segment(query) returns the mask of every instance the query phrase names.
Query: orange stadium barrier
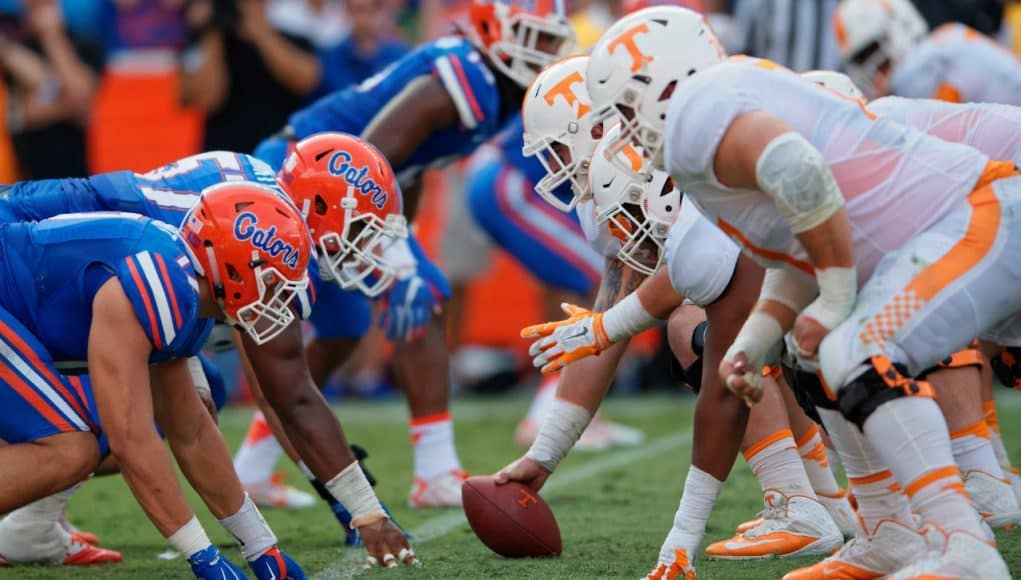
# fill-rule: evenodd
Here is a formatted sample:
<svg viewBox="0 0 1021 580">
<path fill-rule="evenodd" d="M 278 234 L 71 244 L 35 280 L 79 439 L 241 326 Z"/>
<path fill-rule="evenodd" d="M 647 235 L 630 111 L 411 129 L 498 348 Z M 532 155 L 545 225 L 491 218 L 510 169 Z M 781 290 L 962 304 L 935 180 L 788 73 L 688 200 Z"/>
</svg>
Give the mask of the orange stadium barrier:
<svg viewBox="0 0 1021 580">
<path fill-rule="evenodd" d="M 201 115 L 196 111 L 182 108 L 178 101 L 179 76 L 176 72 L 136 73 L 106 72 L 101 80 L 92 120 L 87 132 L 90 173 L 97 173 L 121 170 L 148 171 L 171 161 L 199 152 L 202 140 L 203 122 Z"/>
</svg>

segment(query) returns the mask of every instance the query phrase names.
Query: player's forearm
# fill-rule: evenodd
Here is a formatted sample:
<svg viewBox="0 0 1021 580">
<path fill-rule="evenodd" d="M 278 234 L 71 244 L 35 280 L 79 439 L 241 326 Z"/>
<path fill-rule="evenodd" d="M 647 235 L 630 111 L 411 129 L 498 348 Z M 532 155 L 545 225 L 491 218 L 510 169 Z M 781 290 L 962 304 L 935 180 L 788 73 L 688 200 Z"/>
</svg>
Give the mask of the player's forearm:
<svg viewBox="0 0 1021 580">
<path fill-rule="evenodd" d="M 289 439 L 308 468 L 320 481 L 327 482 L 355 461 L 339 421 L 310 379 L 300 382 L 302 386 L 288 385 L 287 389 L 298 392 L 290 394 L 283 398 L 279 397 L 263 384 L 263 393 L 278 415 Z"/>
<path fill-rule="evenodd" d="M 661 267 L 656 274 L 646 279 L 635 292 L 645 310 L 654 317 L 663 320 L 667 319 L 673 311 L 683 303 L 685 297 L 674 290 L 666 267 Z"/>
<path fill-rule="evenodd" d="M 287 40 L 274 31 L 270 29 L 255 38 L 255 44 L 272 76 L 292 93 L 301 96 L 310 92 L 319 84 L 322 74 L 321 68 L 315 56 L 294 46 Z"/>
</svg>

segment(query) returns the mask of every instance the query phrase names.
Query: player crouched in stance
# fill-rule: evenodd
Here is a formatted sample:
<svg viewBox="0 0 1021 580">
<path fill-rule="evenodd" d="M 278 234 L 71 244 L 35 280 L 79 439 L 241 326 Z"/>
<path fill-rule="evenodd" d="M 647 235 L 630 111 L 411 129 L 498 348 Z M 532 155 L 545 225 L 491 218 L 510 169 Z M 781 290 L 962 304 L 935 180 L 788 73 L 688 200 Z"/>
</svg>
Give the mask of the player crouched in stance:
<svg viewBox="0 0 1021 580">
<path fill-rule="evenodd" d="M 290 309 L 305 317 L 311 309 L 310 297 L 320 293 L 313 288 L 349 287 L 372 293 L 392 281 L 392 268 L 382 254 L 391 241 L 405 234 L 401 196 L 389 164 L 373 147 L 350 135 L 323 133 L 301 141 L 278 178 L 267 165 L 247 155 L 225 152 L 211 152 L 189 157 L 142 175 L 120 171 L 88 178 L 23 182 L 12 186 L 0 210 L 16 219 L 37 220 L 72 211 L 130 210 L 184 228 L 199 206 L 202 192 L 219 183 L 247 180 L 265 185 L 290 208 L 298 206 L 313 235 L 312 246 L 319 255 L 320 266 L 311 269 L 310 280 L 289 306 L 273 317 L 273 340 L 249 331 L 235 334 L 248 357 L 267 403 L 307 465 L 300 465 L 336 513 L 343 512 L 348 537 L 360 535 L 369 552 L 371 564 L 396 565 L 398 558 L 408 564 L 418 562 L 402 531 L 389 519 L 352 454 L 338 420 L 312 383 L 305 359 L 300 323 Z M 236 235 L 278 254 L 283 252 L 252 219 L 239 217 Z M 198 249 L 194 253 L 203 272 L 216 272 L 224 261 Z M 237 265 L 218 278 L 228 285 L 237 278 Z M 237 299 L 228 290 L 223 299 Z M 336 284 L 318 284 L 331 278 Z"/>
<path fill-rule="evenodd" d="M 836 553 L 820 571 L 839 569 L 856 577 L 938 575 L 966 578 L 1005 578 L 1009 575 L 988 531 L 970 503 L 950 450 L 949 435 L 929 385 L 916 377 L 1020 309 L 1021 297 L 1014 290 L 1021 274 L 1012 257 L 1021 245 L 1017 210 L 1021 202 L 1021 184 L 1012 163 L 997 162 L 969 147 L 945 142 L 883 119 L 873 120 L 858 102 L 819 89 L 813 83 L 769 62 L 754 59 L 693 61 L 689 48 L 712 39 L 712 34 L 695 13 L 660 8 L 644 11 L 618 22 L 597 46 L 590 61 L 588 83 L 608 85 L 609 98 L 594 105 L 618 109 L 626 119 L 622 141 L 636 142 L 656 167 L 667 169 L 699 207 L 767 270 L 759 302 L 725 356 L 719 370 L 728 387 L 751 400 L 758 400 L 760 372 L 787 331 L 794 329 L 792 344 L 801 364 L 816 362 L 839 411 L 822 409 L 819 413 L 844 463 L 863 512 L 886 514 L 879 525 L 865 524 L 875 541 Z M 915 514 L 930 532 L 924 536 L 916 530 Z M 622 53 L 632 64 L 629 70 L 615 61 Z"/>
<path fill-rule="evenodd" d="M 186 219 L 181 232 L 139 215 L 114 213 L 70 214 L 36 223 L 12 223 L 0 227 L 0 333 L 4 347 L 0 356 L 0 394 L 3 398 L 0 436 L 11 445 L 0 448 L 0 462 L 13 483 L 0 494 L 0 510 L 5 512 L 77 484 L 95 469 L 108 444 L 137 500 L 159 531 L 187 558 L 198 578 L 242 578 L 243 573 L 218 553 L 188 505 L 169 457 L 152 422 L 155 416 L 182 471 L 208 507 L 237 541 L 258 578 L 304 578 L 300 567 L 276 548 L 276 539 L 234 475 L 227 446 L 197 394 L 185 358 L 199 353 L 214 319 L 227 319 L 260 343 L 268 342 L 292 321 L 291 302 L 308 284 L 307 269 L 311 248 L 308 233 L 296 209 L 273 192 L 247 182 L 209 189 Z M 86 361 L 91 391 L 56 370 L 76 361 Z"/>
</svg>

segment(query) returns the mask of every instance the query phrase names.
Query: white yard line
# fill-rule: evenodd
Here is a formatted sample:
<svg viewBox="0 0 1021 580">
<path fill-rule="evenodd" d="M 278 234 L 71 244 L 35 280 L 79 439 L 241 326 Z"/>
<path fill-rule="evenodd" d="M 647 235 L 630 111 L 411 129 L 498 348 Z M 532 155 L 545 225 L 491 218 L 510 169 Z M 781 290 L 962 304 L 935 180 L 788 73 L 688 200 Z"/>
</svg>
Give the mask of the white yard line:
<svg viewBox="0 0 1021 580">
<path fill-rule="evenodd" d="M 601 474 L 690 445 L 692 440 L 692 432 L 688 430 L 659 438 L 647 444 L 614 452 L 591 460 L 575 468 L 556 473 L 543 490 L 545 497 L 554 496 L 562 488 L 567 488 Z M 466 525 L 466 519 L 461 511 L 451 511 L 427 520 L 411 531 L 417 546 L 448 534 Z M 366 551 L 348 549 L 343 556 L 325 569 L 312 576 L 313 580 L 351 579 L 361 574 Z"/>
</svg>

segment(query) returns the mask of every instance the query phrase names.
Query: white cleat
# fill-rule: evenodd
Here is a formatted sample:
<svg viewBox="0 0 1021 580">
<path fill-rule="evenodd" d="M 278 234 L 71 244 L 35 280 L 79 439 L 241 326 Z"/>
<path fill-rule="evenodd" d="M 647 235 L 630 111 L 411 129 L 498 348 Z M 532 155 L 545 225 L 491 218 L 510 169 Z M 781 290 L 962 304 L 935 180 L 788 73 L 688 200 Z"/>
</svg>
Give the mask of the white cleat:
<svg viewBox="0 0 1021 580">
<path fill-rule="evenodd" d="M 843 535 L 847 537 L 851 537 L 865 534 L 860 521 L 848 498 L 848 490 L 844 489 L 837 494 L 832 496 L 828 496 L 817 492 L 816 495 L 819 501 L 826 509 Z"/>
<path fill-rule="evenodd" d="M 278 472 L 273 474 L 270 479 L 259 483 L 242 485 L 256 506 L 263 507 L 293 509 L 303 509 L 311 507 L 317 503 L 314 496 L 285 483 L 283 474 Z"/>
<path fill-rule="evenodd" d="M 964 474 L 965 489 L 975 508 L 992 529 L 1009 529 L 1021 522 L 1021 509 L 1008 480 L 1000 479 L 981 471 L 973 470 Z"/>
<path fill-rule="evenodd" d="M 756 559 L 777 556 L 782 557 L 821 555 L 829 554 L 843 543 L 843 536 L 823 506 L 813 498 L 795 495 L 788 497 L 778 491 L 770 490 L 764 494 L 765 506 L 762 523 L 730 539 L 712 544 L 705 550 L 708 556 L 721 559 Z"/>
<path fill-rule="evenodd" d="M 470 475 L 460 470 L 454 470 L 427 481 L 416 477 L 408 496 L 408 505 L 412 508 L 458 508 L 462 506 L 461 489 L 464 482 Z"/>
<path fill-rule="evenodd" d="M 20 564 L 69 565 L 82 565 L 116 563 L 122 560 L 121 554 L 113 550 L 101 548 L 82 542 L 65 531 L 56 521 L 28 520 L 14 519 L 7 517 L 0 521 L 0 566 Z"/>
<path fill-rule="evenodd" d="M 945 549 L 941 554 L 935 553 L 899 570 L 889 578 L 893 580 L 904 580 L 918 578 L 952 578 L 964 580 L 1007 580 L 1011 577 L 1006 565 L 996 548 L 990 543 L 964 532 L 957 532 L 950 535 Z"/>
<path fill-rule="evenodd" d="M 899 522 L 891 520 L 885 520 L 879 523 L 872 537 L 858 536 L 852 539 L 834 554 L 811 566 L 791 571 L 782 578 L 785 580 L 867 580 L 884 576 L 904 567 L 927 553 L 928 547 L 923 535 Z"/>
<path fill-rule="evenodd" d="M 582 434 L 574 448 L 578 451 L 600 451 L 616 447 L 624 447 L 638 445 L 645 441 L 645 434 L 641 430 L 603 419 L 597 415 L 593 419 L 586 430 Z"/>
</svg>

